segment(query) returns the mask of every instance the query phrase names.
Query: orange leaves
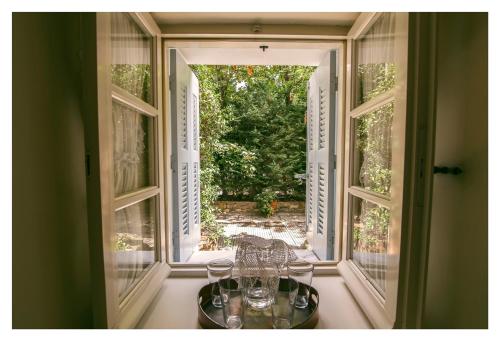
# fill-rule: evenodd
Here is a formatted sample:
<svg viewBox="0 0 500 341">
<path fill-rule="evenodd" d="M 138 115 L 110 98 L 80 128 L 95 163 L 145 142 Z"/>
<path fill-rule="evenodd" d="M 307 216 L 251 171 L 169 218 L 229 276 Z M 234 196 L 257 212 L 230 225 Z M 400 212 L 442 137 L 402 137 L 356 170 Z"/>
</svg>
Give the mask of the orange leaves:
<svg viewBox="0 0 500 341">
<path fill-rule="evenodd" d="M 249 65 L 250 66 L 246 66 L 246 70 L 249 77 L 253 76 L 254 72 L 254 70 L 253 66 Z M 233 71 L 237 71 L 238 67 L 237 65 L 231 65 L 231 67 Z"/>
</svg>

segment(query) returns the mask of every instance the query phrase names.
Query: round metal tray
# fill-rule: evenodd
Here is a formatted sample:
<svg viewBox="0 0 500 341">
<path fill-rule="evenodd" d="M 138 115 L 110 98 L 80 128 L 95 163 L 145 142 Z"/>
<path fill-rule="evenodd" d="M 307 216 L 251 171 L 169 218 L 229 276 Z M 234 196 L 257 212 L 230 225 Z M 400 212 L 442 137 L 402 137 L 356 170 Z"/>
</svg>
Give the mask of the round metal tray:
<svg viewBox="0 0 500 341">
<path fill-rule="evenodd" d="M 209 284 L 202 287 L 198 294 L 198 320 L 202 328 L 209 329 L 224 329 L 222 309 L 213 307 L 211 293 L 213 284 Z M 319 302 L 319 295 L 316 289 L 311 287 L 308 307 L 301 309 L 295 308 L 292 329 L 311 329 L 315 327 L 319 318 L 318 308 Z M 245 311 L 245 315 L 243 329 L 265 329 L 272 328 L 271 308 L 264 310 L 258 311 L 248 308 Z M 288 288 L 288 280 L 285 278 L 280 278 L 279 291 L 284 293 Z"/>
</svg>

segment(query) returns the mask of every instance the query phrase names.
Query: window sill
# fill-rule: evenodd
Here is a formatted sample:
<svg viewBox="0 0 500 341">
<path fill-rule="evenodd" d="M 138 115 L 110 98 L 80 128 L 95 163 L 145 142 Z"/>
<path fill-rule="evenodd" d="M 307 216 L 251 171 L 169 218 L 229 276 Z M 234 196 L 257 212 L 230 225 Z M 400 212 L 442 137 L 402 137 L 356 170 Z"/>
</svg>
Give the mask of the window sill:
<svg viewBox="0 0 500 341">
<path fill-rule="evenodd" d="M 205 276 L 194 278 L 175 278 L 170 277 L 165 279 L 160 291 L 148 308 L 136 328 L 175 329 L 193 329 L 200 328 L 197 319 L 197 304 L 196 299 L 199 289 L 207 283 L 205 270 Z M 318 290 L 320 297 L 319 311 L 320 315 L 317 329 L 350 328 L 361 329 L 372 328 L 370 323 L 354 299 L 341 276 L 328 276 L 314 276 L 312 285 Z"/>
<path fill-rule="evenodd" d="M 170 264 L 171 269 L 169 277 L 172 278 L 206 278 L 207 274 L 206 265 L 200 264 Z M 315 264 L 314 273 L 315 276 L 336 276 L 340 274 L 337 268 L 337 262 L 324 262 Z"/>
<path fill-rule="evenodd" d="M 384 302 L 369 282 L 356 268 L 351 261 L 342 261 L 339 265 L 339 270 L 342 276 L 345 280 L 346 285 L 355 298 L 360 304 L 362 309 L 366 314 L 372 324 L 376 328 L 381 328 L 386 329 L 393 328 L 394 322 L 388 317 L 384 307 Z"/>
</svg>

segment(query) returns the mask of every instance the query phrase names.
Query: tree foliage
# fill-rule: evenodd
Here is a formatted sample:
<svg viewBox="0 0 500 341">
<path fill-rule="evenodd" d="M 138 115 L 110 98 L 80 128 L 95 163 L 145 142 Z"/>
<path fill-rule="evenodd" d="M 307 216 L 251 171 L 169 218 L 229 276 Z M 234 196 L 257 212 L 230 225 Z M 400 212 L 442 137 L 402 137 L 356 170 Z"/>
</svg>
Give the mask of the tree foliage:
<svg viewBox="0 0 500 341">
<path fill-rule="evenodd" d="M 370 191 L 389 196 L 391 187 L 392 139 L 392 123 L 394 111 L 394 103 L 390 102 L 356 119 L 355 127 L 355 147 L 358 158 L 359 167 L 356 172 L 357 179 L 355 179 L 360 186 Z M 390 210 L 372 203 L 358 199 L 359 213 L 354 219 L 353 234 L 353 247 L 358 252 L 386 253 L 387 249 L 388 229 L 390 222 Z M 357 69 L 357 74 L 359 85 L 358 95 L 362 104 L 395 87 L 396 66 L 392 63 L 360 64 Z M 364 84 L 368 85 L 365 89 Z"/>
<path fill-rule="evenodd" d="M 215 180 L 222 193 L 221 197 L 228 199 L 253 199 L 255 195 L 267 191 L 273 191 L 283 198 L 304 199 L 305 184 L 293 176 L 305 172 L 306 148 L 306 124 L 304 118 L 306 109 L 307 81 L 315 68 L 299 66 L 195 66 L 194 68 L 200 82 L 200 89 L 202 94 L 209 88 L 218 101 L 218 109 L 210 114 L 202 112 L 210 108 L 208 103 L 203 103 L 211 98 L 202 95 L 201 124 L 223 123 L 223 130 L 204 129 L 201 133 L 202 140 L 210 139 L 210 151 L 202 149 L 202 153 L 210 152 L 211 165 L 206 164 L 207 158 L 202 159 L 202 167 L 217 167 Z"/>
<path fill-rule="evenodd" d="M 112 83 L 116 85 L 150 104 L 153 102 L 151 76 L 151 65 L 147 64 L 113 64 L 111 67 L 111 71 Z"/>
<path fill-rule="evenodd" d="M 205 247 L 208 249 L 216 249 L 224 243 L 223 240 L 222 228 L 216 221 L 216 210 L 214 203 L 218 198 L 220 190 L 218 179 L 220 175 L 219 168 L 215 161 L 215 154 L 219 147 L 219 141 L 222 135 L 228 130 L 227 121 L 223 112 L 223 105 L 219 91 L 219 85 L 216 76 L 208 66 L 201 65 L 193 67 L 200 81 L 200 125 L 199 129 L 200 133 L 200 197 L 201 209 L 202 233 L 206 239 L 206 243 Z"/>
<path fill-rule="evenodd" d="M 313 71 L 314 67 L 286 66 L 204 66 L 193 66 L 200 83 L 200 99 L 201 179 L 202 221 L 212 244 L 220 243 L 222 231 L 215 221 L 214 201 L 218 199 L 248 199 L 257 201 L 263 215 L 272 214 L 271 202 L 277 198 L 304 199 L 305 184 L 293 176 L 306 172 L 306 124 L 305 117 L 307 98 L 307 82 Z M 393 103 L 389 103 L 361 117 L 355 124 L 356 149 L 359 154 L 358 184 L 371 191 L 389 196 L 391 180 L 391 131 L 393 111 Z M 353 231 L 355 250 L 373 252 L 383 252 L 386 248 L 390 211 L 378 206 L 362 201 Z M 394 87 L 395 81 L 395 67 L 391 64 L 360 65 L 357 78 L 362 80 L 359 91 L 362 95 L 361 102 L 365 102 Z M 363 89 L 365 83 L 370 86 Z"/>
<path fill-rule="evenodd" d="M 257 203 L 257 208 L 262 215 L 266 217 L 270 216 L 274 213 L 274 209 L 272 203 L 276 198 L 276 193 L 270 190 L 266 190 L 261 193 L 257 194 L 255 197 L 256 205 Z"/>
</svg>

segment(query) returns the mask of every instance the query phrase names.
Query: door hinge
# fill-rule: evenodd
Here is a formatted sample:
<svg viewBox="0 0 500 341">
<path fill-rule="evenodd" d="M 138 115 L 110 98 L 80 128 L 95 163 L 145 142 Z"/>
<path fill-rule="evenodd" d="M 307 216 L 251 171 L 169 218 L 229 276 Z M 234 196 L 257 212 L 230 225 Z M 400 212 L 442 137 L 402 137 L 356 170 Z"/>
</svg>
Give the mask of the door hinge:
<svg viewBox="0 0 500 341">
<path fill-rule="evenodd" d="M 171 154 L 170 157 L 170 165 L 171 169 L 175 171 L 176 167 L 175 166 L 175 160 L 176 162 L 174 154 Z"/>
</svg>

